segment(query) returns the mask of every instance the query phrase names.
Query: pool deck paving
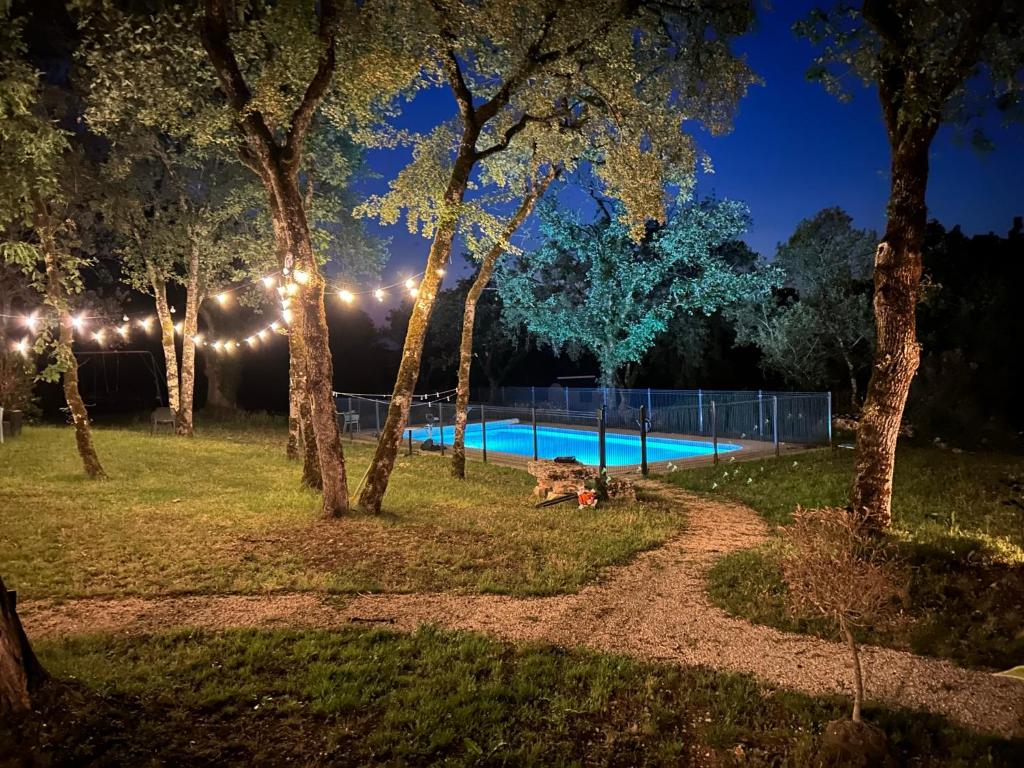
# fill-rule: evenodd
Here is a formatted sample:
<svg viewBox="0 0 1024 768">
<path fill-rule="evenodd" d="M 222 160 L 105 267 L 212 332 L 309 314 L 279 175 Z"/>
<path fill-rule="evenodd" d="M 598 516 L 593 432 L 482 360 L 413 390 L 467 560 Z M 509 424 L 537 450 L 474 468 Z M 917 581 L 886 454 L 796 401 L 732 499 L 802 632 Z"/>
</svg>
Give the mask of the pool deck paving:
<svg viewBox="0 0 1024 768">
<path fill-rule="evenodd" d="M 742 504 L 703 497 L 672 487 L 643 480 L 649 490 L 685 512 L 688 523 L 685 531 L 657 549 L 644 552 L 625 565 L 608 568 L 599 582 L 574 594 L 541 598 L 445 593 L 383 594 L 344 596 L 309 593 L 194 596 L 25 602 L 20 610 L 29 636 L 54 638 L 79 633 L 143 634 L 191 627 L 215 630 L 244 627 L 336 627 L 352 623 L 371 624 L 406 631 L 428 624 L 487 633 L 509 642 L 538 641 L 634 656 L 642 659 L 749 674 L 767 684 L 815 695 L 851 692 L 850 656 L 845 645 L 749 623 L 712 605 L 705 592 L 706 575 L 713 562 L 728 552 L 755 546 L 767 538 L 766 525 L 756 513 Z M 1024 737 L 1024 682 L 958 667 L 949 662 L 871 646 L 863 648 L 868 701 L 930 711 L 967 727 L 1004 736 Z"/>
</svg>

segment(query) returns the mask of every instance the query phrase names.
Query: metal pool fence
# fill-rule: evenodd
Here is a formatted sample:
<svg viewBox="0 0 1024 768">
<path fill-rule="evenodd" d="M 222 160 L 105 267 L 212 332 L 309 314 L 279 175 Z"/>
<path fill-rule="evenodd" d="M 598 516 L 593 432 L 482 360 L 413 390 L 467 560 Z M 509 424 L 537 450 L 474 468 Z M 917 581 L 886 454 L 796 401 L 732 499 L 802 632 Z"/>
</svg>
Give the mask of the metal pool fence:
<svg viewBox="0 0 1024 768">
<path fill-rule="evenodd" d="M 498 403 L 471 402 L 467 415 L 466 446 L 487 461 L 489 453 L 548 459 L 571 456 L 583 462 L 603 467 L 635 467 L 646 473 L 649 464 L 707 455 L 717 462 L 722 453 L 755 448 L 760 443 L 778 453 L 782 444 L 818 445 L 831 443 L 831 393 L 799 393 L 766 391 L 581 389 L 510 387 L 498 391 Z M 409 451 L 424 444 L 443 453 L 450 450 L 454 437 L 454 391 L 416 396 L 403 437 Z M 387 412 L 387 402 L 378 396 L 337 393 L 339 424 L 349 431 L 379 431 Z"/>
</svg>

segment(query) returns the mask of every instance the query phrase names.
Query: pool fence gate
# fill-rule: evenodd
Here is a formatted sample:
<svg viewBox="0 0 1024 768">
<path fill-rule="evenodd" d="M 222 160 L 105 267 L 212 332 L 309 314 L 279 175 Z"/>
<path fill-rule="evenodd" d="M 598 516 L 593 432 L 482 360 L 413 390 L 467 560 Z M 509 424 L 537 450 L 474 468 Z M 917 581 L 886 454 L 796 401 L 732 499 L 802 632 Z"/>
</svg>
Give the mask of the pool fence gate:
<svg viewBox="0 0 1024 768">
<path fill-rule="evenodd" d="M 574 457 L 586 464 L 635 468 L 646 475 L 651 463 L 662 462 L 683 443 L 689 455 L 710 455 L 716 464 L 722 453 L 759 447 L 779 453 L 782 444 L 831 445 L 831 394 L 827 392 L 574 388 L 556 387 L 502 387 L 492 392 L 488 402 L 476 392 L 467 410 L 466 449 L 478 451 L 483 461 L 497 453 L 532 458 Z M 450 450 L 454 438 L 455 393 L 451 390 L 415 396 L 403 438 L 409 453 L 424 445 L 445 454 Z M 339 425 L 351 433 L 368 431 L 378 434 L 387 412 L 387 402 L 378 397 L 336 392 Z"/>
</svg>

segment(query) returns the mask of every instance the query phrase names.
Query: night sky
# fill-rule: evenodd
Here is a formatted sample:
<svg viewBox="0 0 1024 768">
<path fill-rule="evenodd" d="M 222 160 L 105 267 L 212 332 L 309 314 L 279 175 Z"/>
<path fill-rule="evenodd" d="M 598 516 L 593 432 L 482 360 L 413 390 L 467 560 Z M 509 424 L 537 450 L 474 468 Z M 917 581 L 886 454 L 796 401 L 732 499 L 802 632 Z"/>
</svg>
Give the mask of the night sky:
<svg viewBox="0 0 1024 768">
<path fill-rule="evenodd" d="M 804 73 L 815 52 L 810 44 L 791 33 L 792 24 L 817 4 L 809 0 L 788 0 L 769 10 L 759 7 L 756 27 L 736 45 L 764 83 L 753 88 L 740 105 L 733 132 L 720 138 L 698 133 L 700 144 L 710 155 L 716 172 L 700 176 L 697 192 L 746 201 L 752 211 L 753 225 L 746 239 L 761 255 L 772 256 L 777 243 L 788 238 L 798 222 L 825 207 L 837 205 L 849 211 L 858 226 L 882 230 L 888 189 L 888 148 L 877 99 L 872 89 L 858 87 L 851 102 L 841 103 L 818 84 L 807 81 Z M 928 201 L 931 216 L 949 227 L 958 224 L 969 234 L 995 232 L 1005 235 L 1015 215 L 1024 215 L 1024 127 L 1018 124 L 1005 129 L 993 115 L 983 125 L 986 135 L 995 141 L 995 151 L 983 153 L 959 139 L 952 128 L 944 127 L 934 143 Z M 430 241 L 408 233 L 403 223 L 388 228 L 371 224 L 371 230 L 391 239 L 392 258 L 385 270 L 384 283 L 422 269 Z M 448 90 L 439 89 L 419 94 L 396 123 L 422 131 L 455 114 L 455 104 Z M 359 185 L 365 192 L 381 192 L 410 158 L 408 150 L 370 151 L 368 165 L 380 178 Z"/>
</svg>

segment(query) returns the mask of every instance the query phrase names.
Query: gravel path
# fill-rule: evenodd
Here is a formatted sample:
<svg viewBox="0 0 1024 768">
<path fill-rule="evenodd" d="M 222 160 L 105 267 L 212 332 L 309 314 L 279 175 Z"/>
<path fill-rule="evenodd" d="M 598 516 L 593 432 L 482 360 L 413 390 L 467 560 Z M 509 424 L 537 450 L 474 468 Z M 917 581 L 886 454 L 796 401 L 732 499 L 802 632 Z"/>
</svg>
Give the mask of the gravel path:
<svg viewBox="0 0 1024 768">
<path fill-rule="evenodd" d="M 509 641 L 539 640 L 656 660 L 751 674 L 770 684 L 814 694 L 850 693 L 848 650 L 840 644 L 755 625 L 732 617 L 708 602 L 704 577 L 713 562 L 727 552 L 756 545 L 766 537 L 765 525 L 751 509 L 735 503 L 708 499 L 659 485 L 657 491 L 688 513 L 688 530 L 660 548 L 642 554 L 627 565 L 609 569 L 601 582 L 574 595 L 531 599 L 439 593 L 331 597 L 313 593 L 79 600 L 61 603 L 49 601 L 26 602 L 19 608 L 30 637 L 53 636 L 79 632 L 144 633 L 186 626 L 213 629 L 240 627 L 329 627 L 355 621 L 411 630 L 423 623 L 488 633 Z M 939 713 L 970 728 L 1011 736 L 1024 736 L 1024 686 L 1019 681 L 959 668 L 947 662 L 882 648 L 864 648 L 867 699 Z"/>
</svg>

